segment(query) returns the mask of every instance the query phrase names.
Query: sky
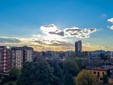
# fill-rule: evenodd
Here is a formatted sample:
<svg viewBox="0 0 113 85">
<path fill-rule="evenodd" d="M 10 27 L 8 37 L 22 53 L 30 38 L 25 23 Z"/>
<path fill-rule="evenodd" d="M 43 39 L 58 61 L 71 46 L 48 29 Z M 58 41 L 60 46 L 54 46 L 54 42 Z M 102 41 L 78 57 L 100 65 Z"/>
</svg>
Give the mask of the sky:
<svg viewBox="0 0 113 85">
<path fill-rule="evenodd" d="M 82 40 L 83 46 L 83 50 L 85 51 L 100 50 L 109 50 L 113 51 L 113 8 L 112 3 L 113 5 L 113 0 L 0 0 L 0 45 L 15 46 L 21 46 L 25 45 L 33 47 L 36 51 L 45 51 L 49 50 L 56 51 L 67 51 L 74 50 L 74 43 L 79 40 Z"/>
</svg>

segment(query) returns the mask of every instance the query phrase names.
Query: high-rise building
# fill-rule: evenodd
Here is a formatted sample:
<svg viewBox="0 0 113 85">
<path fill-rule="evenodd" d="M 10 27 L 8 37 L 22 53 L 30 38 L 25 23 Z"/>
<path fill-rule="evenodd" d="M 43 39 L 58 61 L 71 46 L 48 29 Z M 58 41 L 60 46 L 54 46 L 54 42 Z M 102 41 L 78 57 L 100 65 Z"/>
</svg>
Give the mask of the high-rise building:
<svg viewBox="0 0 113 85">
<path fill-rule="evenodd" d="M 33 48 L 25 46 L 23 47 L 14 47 L 10 48 L 12 49 L 12 68 L 14 68 L 21 69 L 23 65 L 23 63 L 27 62 L 31 62 L 34 60 L 32 59 L 33 53 Z"/>
<path fill-rule="evenodd" d="M 32 56 L 33 58 L 33 52 L 34 52 L 33 48 L 25 46 L 21 47 L 17 47 L 7 48 L 7 46 L 0 46 L 0 72 L 5 73 L 9 72 L 12 68 L 21 69 L 23 67 L 23 63 L 26 62 L 32 62 L 33 61 Z"/>
<path fill-rule="evenodd" d="M 25 47 L 21 47 L 21 48 L 23 52 L 23 62 L 32 62 L 33 61 L 32 56 L 33 58 L 33 48 L 31 47 L 23 46 Z"/>
<path fill-rule="evenodd" d="M 79 41 L 75 42 L 75 52 L 78 53 L 82 52 L 82 41 Z"/>
<path fill-rule="evenodd" d="M 0 46 L 0 72 L 9 72 L 11 68 L 11 52 L 9 51 L 12 51 L 5 46 Z"/>
<path fill-rule="evenodd" d="M 12 52 L 12 68 L 21 69 L 23 65 L 23 52 L 21 48 L 19 47 L 13 47 L 11 48 Z"/>
</svg>

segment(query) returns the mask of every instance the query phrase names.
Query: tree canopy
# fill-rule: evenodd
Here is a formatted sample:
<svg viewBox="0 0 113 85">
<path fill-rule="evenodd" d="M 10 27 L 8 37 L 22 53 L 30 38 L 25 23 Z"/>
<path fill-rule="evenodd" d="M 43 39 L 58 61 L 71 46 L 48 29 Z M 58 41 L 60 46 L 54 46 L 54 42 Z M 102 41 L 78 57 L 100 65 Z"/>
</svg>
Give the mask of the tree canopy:
<svg viewBox="0 0 113 85">
<path fill-rule="evenodd" d="M 38 61 L 34 63 L 25 63 L 22 69 L 21 74 L 17 81 L 17 85 L 32 85 L 30 84 L 35 85 L 75 85 L 74 78 L 78 71 L 78 68 L 75 63 L 72 62 L 71 64 L 71 61 L 67 62 L 63 63 L 65 62 L 53 60 L 49 60 L 39 59 L 40 60 L 36 60 Z"/>
<path fill-rule="evenodd" d="M 97 79 L 96 75 L 93 74 L 86 70 L 83 70 L 77 75 L 76 80 L 76 85 L 99 85 L 98 81 L 98 77 Z"/>
<path fill-rule="evenodd" d="M 49 64 L 44 60 L 40 60 L 35 63 L 26 63 L 23 67 L 22 72 L 21 70 L 21 74 L 17 82 L 17 85 L 51 85 L 51 83 L 53 80 L 54 75 L 53 77 L 53 71 Z"/>
</svg>

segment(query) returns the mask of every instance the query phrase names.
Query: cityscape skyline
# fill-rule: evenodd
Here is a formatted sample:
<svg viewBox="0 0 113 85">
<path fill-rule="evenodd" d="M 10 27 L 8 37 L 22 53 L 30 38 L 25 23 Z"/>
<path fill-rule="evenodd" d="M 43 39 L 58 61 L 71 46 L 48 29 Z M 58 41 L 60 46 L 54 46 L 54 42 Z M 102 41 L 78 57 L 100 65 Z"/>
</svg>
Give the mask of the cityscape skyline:
<svg viewBox="0 0 113 85">
<path fill-rule="evenodd" d="M 35 1 L 27 0 L 9 0 L 11 1 L 5 0 L 0 0 L 0 45 L 15 46 L 23 46 L 25 45 L 33 47 L 36 51 L 48 51 L 46 50 L 55 51 L 64 51 L 73 50 L 74 52 L 75 48 L 74 43 L 80 39 L 83 43 L 83 51 L 102 50 L 108 50 L 113 51 L 113 22 L 113 10 L 112 5 L 113 1 L 103 0 L 98 1 L 98 0 L 93 1 L 89 0 L 52 0 L 46 0 L 48 1 L 42 0 L 33 0 Z"/>
</svg>

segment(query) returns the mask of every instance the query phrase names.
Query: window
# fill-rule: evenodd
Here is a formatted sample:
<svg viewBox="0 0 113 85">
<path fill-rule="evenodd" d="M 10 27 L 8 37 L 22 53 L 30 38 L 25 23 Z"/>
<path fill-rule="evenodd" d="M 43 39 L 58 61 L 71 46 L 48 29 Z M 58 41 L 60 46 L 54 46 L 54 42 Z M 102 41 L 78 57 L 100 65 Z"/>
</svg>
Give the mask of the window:
<svg viewBox="0 0 113 85">
<path fill-rule="evenodd" d="M 103 78 L 100 78 L 100 80 L 103 80 Z"/>
<path fill-rule="evenodd" d="M 4 56 L 4 59 L 6 59 L 6 56 Z"/>
<path fill-rule="evenodd" d="M 5 62 L 4 65 L 5 66 L 6 66 Z"/>
<path fill-rule="evenodd" d="M 95 70 L 94 73 L 95 74 L 96 74 Z"/>
<path fill-rule="evenodd" d="M 4 60 L 4 64 L 6 61 L 7 60 Z"/>
<path fill-rule="evenodd" d="M 104 72 L 102 72 L 102 73 L 104 77 Z"/>
<path fill-rule="evenodd" d="M 100 75 L 99 71 L 97 75 L 100 76 Z"/>
</svg>

